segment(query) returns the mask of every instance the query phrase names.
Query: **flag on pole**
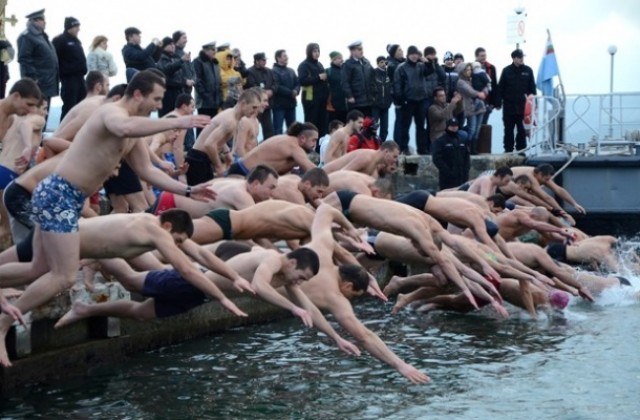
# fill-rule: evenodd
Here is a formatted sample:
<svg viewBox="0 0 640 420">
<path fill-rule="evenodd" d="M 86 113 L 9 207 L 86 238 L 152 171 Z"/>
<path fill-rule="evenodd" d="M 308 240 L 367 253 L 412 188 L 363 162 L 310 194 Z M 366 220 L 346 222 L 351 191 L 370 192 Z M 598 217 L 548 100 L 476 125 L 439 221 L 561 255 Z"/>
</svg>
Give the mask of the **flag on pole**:
<svg viewBox="0 0 640 420">
<path fill-rule="evenodd" d="M 559 76 L 559 70 L 554 49 L 551 38 L 550 32 L 548 32 L 548 37 L 546 45 L 545 53 L 542 59 L 538 72 L 536 86 L 541 91 L 544 96 L 553 96 L 553 77 Z"/>
</svg>

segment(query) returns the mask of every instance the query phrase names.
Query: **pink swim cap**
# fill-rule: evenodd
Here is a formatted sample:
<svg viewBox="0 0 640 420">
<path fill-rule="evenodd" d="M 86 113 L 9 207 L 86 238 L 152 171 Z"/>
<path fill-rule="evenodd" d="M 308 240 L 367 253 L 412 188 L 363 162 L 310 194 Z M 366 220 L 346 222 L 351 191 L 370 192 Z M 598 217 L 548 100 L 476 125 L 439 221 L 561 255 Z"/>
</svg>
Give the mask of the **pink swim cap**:
<svg viewBox="0 0 640 420">
<path fill-rule="evenodd" d="M 549 300 L 551 304 L 558 309 L 563 310 L 568 304 L 570 299 L 568 293 L 560 291 L 553 291 L 549 296 Z"/>
</svg>

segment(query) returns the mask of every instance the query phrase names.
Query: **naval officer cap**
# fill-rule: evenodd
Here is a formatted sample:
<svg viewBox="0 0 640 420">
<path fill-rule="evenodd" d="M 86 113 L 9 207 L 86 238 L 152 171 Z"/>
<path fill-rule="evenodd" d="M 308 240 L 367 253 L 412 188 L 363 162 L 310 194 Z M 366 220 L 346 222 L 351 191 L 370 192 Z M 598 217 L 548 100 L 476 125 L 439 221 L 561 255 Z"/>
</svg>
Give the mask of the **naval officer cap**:
<svg viewBox="0 0 640 420">
<path fill-rule="evenodd" d="M 216 50 L 216 41 L 212 41 L 212 42 L 207 43 L 203 45 L 202 44 L 202 49 L 209 49 Z"/>
<path fill-rule="evenodd" d="M 45 9 L 41 9 L 41 10 L 36 11 L 26 15 L 26 18 L 30 20 L 43 19 L 45 18 Z"/>
<path fill-rule="evenodd" d="M 350 50 L 362 47 L 362 41 L 355 41 L 348 45 L 348 49 Z"/>
</svg>

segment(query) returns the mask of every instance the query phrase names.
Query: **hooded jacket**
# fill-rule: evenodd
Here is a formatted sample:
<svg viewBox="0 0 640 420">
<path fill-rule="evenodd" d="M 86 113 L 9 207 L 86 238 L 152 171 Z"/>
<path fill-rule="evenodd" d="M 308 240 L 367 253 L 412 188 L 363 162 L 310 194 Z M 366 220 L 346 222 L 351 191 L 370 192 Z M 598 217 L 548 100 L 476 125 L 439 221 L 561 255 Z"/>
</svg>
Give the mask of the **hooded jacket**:
<svg viewBox="0 0 640 420">
<path fill-rule="evenodd" d="M 204 51 L 200 51 L 199 56 L 192 62 L 196 80 L 195 89 L 196 108 L 201 108 L 216 109 L 220 107 L 222 103 L 222 95 L 221 74 L 218 62 L 215 58 L 210 59 Z"/>
<path fill-rule="evenodd" d="M 46 33 L 29 21 L 26 29 L 18 38 L 17 43 L 21 77 L 28 77 L 36 80 L 41 91 L 45 97 L 53 97 L 59 95 L 59 71 L 57 54 Z"/>
<path fill-rule="evenodd" d="M 215 58 L 218 62 L 220 70 L 222 93 L 223 94 L 222 98 L 223 102 L 228 98 L 230 93 L 236 100 L 240 93 L 236 90 L 236 84 L 243 79 L 241 75 L 233 66 L 233 59 L 230 60 L 226 58 L 231 56 L 230 50 L 224 50 L 216 53 Z"/>
<path fill-rule="evenodd" d="M 314 49 L 319 49 L 318 44 L 310 43 L 306 49 L 306 58 L 298 67 L 298 76 L 300 84 L 302 87 L 302 101 L 312 101 L 322 103 L 326 103 L 329 93 L 329 87 L 327 81 L 320 79 L 320 74 L 325 73 L 325 69 L 319 61 L 313 58 L 312 54 Z"/>
</svg>

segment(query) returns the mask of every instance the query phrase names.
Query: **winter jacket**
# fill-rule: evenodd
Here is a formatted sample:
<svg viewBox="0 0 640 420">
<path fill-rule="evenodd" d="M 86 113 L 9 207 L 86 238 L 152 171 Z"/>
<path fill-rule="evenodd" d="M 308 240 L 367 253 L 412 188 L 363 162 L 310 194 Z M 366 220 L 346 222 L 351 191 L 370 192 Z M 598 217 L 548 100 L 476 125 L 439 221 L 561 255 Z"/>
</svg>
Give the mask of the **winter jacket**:
<svg viewBox="0 0 640 420">
<path fill-rule="evenodd" d="M 445 133 L 447 120 L 453 118 L 461 112 L 462 112 L 462 101 L 455 103 L 448 103 L 444 106 L 435 103 L 428 108 L 428 116 L 430 131 L 430 139 L 437 139 Z"/>
<path fill-rule="evenodd" d="M 347 111 L 347 104 L 345 95 L 342 89 L 341 80 L 341 67 L 337 66 L 332 63 L 326 70 L 329 86 L 331 98 L 331 105 L 336 112 L 343 112 Z"/>
<path fill-rule="evenodd" d="M 391 106 L 393 99 L 391 94 L 392 82 L 388 75 L 387 71 L 377 68 L 374 71 L 374 79 L 373 102 L 373 106 L 380 109 L 387 109 Z"/>
<path fill-rule="evenodd" d="M 280 109 L 295 109 L 297 105 L 297 94 L 300 90 L 300 86 L 298 78 L 294 70 L 286 66 L 282 66 L 277 63 L 273 65 L 272 71 L 275 81 L 277 87 L 273 97 L 273 108 Z M 296 95 L 292 94 L 295 90 Z"/>
<path fill-rule="evenodd" d="M 498 85 L 503 108 L 503 115 L 524 115 L 526 96 L 530 94 L 536 95 L 536 87 L 532 69 L 525 65 L 518 66 L 511 64 L 503 69 Z"/>
<path fill-rule="evenodd" d="M 111 53 L 105 50 L 100 47 L 97 47 L 87 55 L 87 67 L 88 71 L 99 71 L 103 73 L 106 77 L 111 77 L 117 75 L 117 66 L 115 62 Z"/>
<path fill-rule="evenodd" d="M 457 90 L 462 97 L 463 109 L 465 116 L 471 116 L 483 113 L 486 111 L 483 101 L 475 101 L 475 100 L 480 92 L 477 91 L 472 87 L 471 82 L 460 77 L 457 83 Z"/>
<path fill-rule="evenodd" d="M 59 95 L 59 71 L 57 54 L 46 33 L 31 23 L 27 23 L 27 28 L 18 38 L 17 42 L 18 52 L 18 61 L 20 65 L 20 71 L 21 77 L 28 77 L 34 79 L 37 83 L 43 95 L 48 98 Z"/>
<path fill-rule="evenodd" d="M 201 50 L 198 57 L 193 62 L 193 67 L 196 79 L 195 90 L 196 108 L 201 108 L 216 109 L 222 105 L 222 98 L 221 75 L 217 60 L 215 58 L 211 59 Z"/>
<path fill-rule="evenodd" d="M 156 65 L 152 57 L 157 47 L 154 43 L 151 43 L 144 49 L 138 44 L 127 43 L 122 49 L 122 54 L 126 69 L 127 68 L 134 68 L 138 70 L 147 70 L 145 69 L 156 67 Z"/>
<path fill-rule="evenodd" d="M 353 107 L 363 106 L 361 107 L 371 106 L 373 102 L 374 81 L 373 72 L 373 68 L 366 58 L 358 60 L 354 58 L 350 58 L 342 64 L 341 77 L 341 86 L 347 100 L 352 97 L 356 102 L 348 104 Z"/>
<path fill-rule="evenodd" d="M 71 35 L 67 32 L 65 32 L 53 38 L 52 43 L 56 49 L 59 65 L 59 74 L 61 79 L 72 77 L 83 77 L 87 72 L 87 62 L 81 42 L 78 38 Z"/>
<path fill-rule="evenodd" d="M 445 87 L 445 83 L 446 79 L 445 73 L 441 66 L 437 64 L 437 61 L 429 62 L 429 61 L 425 63 L 425 66 L 428 70 L 428 74 L 426 78 L 426 82 L 425 86 L 427 94 L 427 98 L 431 99 L 433 96 L 433 92 L 436 87 Z"/>
<path fill-rule="evenodd" d="M 501 101 L 500 98 L 500 94 L 498 86 L 498 77 L 497 72 L 495 66 L 486 61 L 482 66 L 487 74 L 491 79 L 491 91 L 488 97 L 485 101 L 486 103 L 495 107 L 500 105 Z"/>
<path fill-rule="evenodd" d="M 470 163 L 470 154 L 466 145 L 456 136 L 445 132 L 441 137 L 437 138 L 431 147 L 433 163 L 438 168 L 440 189 L 451 188 L 461 185 L 467 181 L 469 177 Z"/>
<path fill-rule="evenodd" d="M 187 87 L 184 84 L 184 78 L 182 74 L 182 66 L 184 62 L 180 57 L 174 54 L 170 55 L 164 52 L 155 66 L 164 73 L 166 77 L 166 85 L 167 89 L 173 89 L 182 91 Z"/>
<path fill-rule="evenodd" d="M 245 88 L 258 87 L 265 89 L 271 90 L 275 93 L 278 88 L 277 83 L 272 70 L 266 67 L 262 68 L 257 68 L 255 65 L 250 67 L 247 71 L 247 75 L 246 79 Z M 269 107 L 273 108 L 274 95 L 269 100 Z"/>
<path fill-rule="evenodd" d="M 302 101 L 312 101 L 320 103 L 326 103 L 329 93 L 329 86 L 327 80 L 321 80 L 319 76 L 320 74 L 325 73 L 325 69 L 320 62 L 310 57 L 310 54 L 307 54 L 307 59 L 300 63 L 298 67 L 298 76 L 300 84 L 302 87 Z"/>
<path fill-rule="evenodd" d="M 450 67 L 442 66 L 445 77 L 445 83 L 444 87 L 446 92 L 447 102 L 450 102 L 453 96 L 457 90 L 457 83 L 459 76 L 457 71 L 455 67 Z"/>
<path fill-rule="evenodd" d="M 427 67 L 421 62 L 414 62 L 407 60 L 398 67 L 394 74 L 393 89 L 394 99 L 394 103 L 399 106 L 403 105 L 408 101 L 421 101 L 427 99 L 426 83 L 427 71 L 433 72 L 433 67 Z"/>
</svg>

